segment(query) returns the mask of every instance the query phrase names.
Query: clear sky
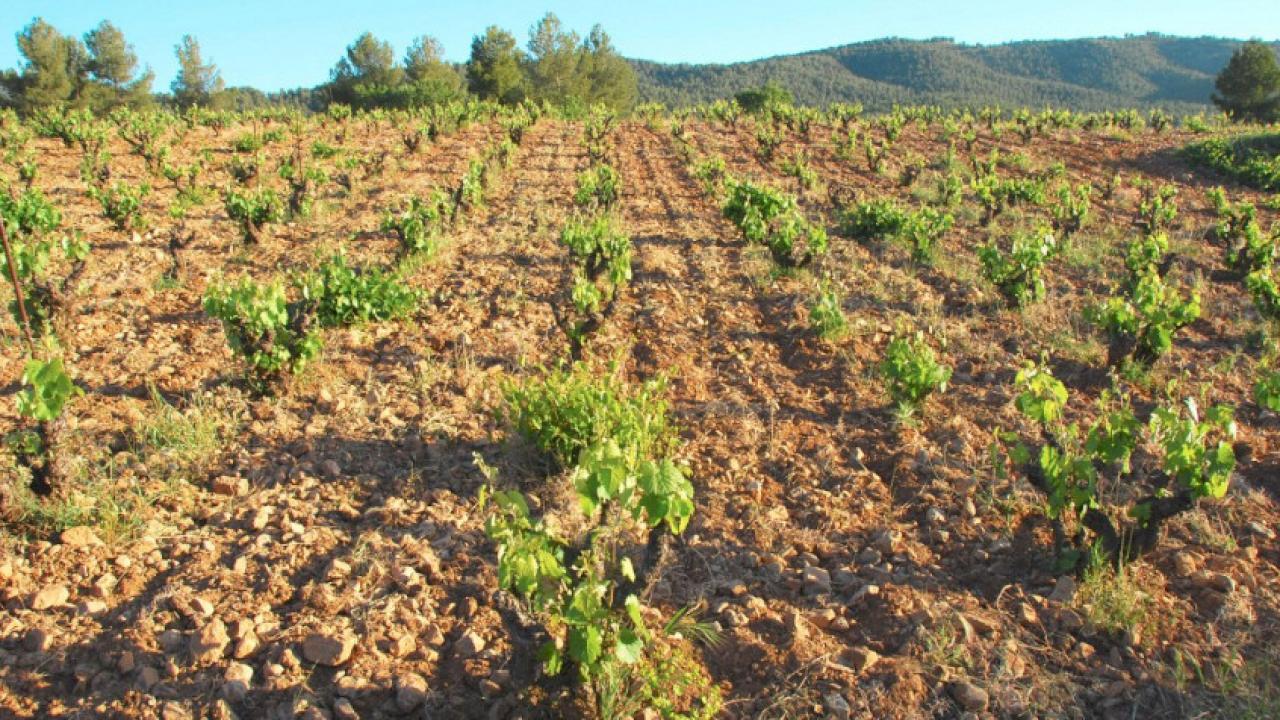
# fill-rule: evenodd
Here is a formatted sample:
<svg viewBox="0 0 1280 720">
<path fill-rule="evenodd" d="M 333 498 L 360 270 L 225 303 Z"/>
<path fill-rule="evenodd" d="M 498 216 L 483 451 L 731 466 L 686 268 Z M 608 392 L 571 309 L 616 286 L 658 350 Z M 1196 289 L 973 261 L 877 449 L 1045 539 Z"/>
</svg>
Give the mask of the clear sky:
<svg viewBox="0 0 1280 720">
<path fill-rule="evenodd" d="M 991 2 L 932 0 L 634 0 L 627 2 L 560 0 L 486 2 L 410 0 L 310 0 L 306 1 L 230 0 L 219 2 L 156 0 L 4 0 L 0 5 L 0 27 L 8 41 L 0 43 L 0 69 L 20 64 L 13 36 L 36 16 L 42 16 L 65 34 L 81 35 L 106 18 L 122 29 L 144 63 L 157 73 L 156 89 L 166 89 L 177 71 L 173 48 L 184 33 L 196 36 L 207 59 L 217 64 L 229 85 L 252 85 L 268 91 L 322 83 L 348 43 L 365 30 L 393 43 L 399 55 L 416 35 L 430 34 L 443 42 L 448 60 L 465 61 L 471 38 L 493 24 L 510 31 L 524 44 L 530 26 L 547 11 L 555 12 L 568 27 L 584 35 L 596 21 L 602 24 L 624 56 L 672 62 L 735 62 L 889 36 L 912 38 L 949 37 L 968 43 L 992 43 L 1010 40 L 1110 36 L 1153 32 L 1280 40 L 1280 0 L 998 0 Z"/>
</svg>

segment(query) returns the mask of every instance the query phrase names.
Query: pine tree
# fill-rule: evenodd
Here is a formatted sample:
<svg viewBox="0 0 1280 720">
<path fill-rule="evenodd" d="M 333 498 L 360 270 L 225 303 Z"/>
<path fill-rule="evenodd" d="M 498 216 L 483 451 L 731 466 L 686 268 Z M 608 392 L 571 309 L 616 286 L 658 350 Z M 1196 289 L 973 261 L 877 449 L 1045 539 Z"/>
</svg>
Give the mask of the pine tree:
<svg viewBox="0 0 1280 720">
<path fill-rule="evenodd" d="M 40 18 L 36 18 L 17 35 L 18 48 L 25 62 L 21 77 L 21 106 L 27 111 L 43 108 L 67 106 L 74 103 L 79 96 L 87 65 L 87 51 L 79 41 L 72 37 L 63 35 L 54 27 Z"/>
<path fill-rule="evenodd" d="M 223 81 L 215 65 L 203 61 L 199 44 L 191 35 L 185 35 L 175 50 L 179 63 L 179 73 L 171 85 L 175 104 L 183 108 L 195 105 L 211 105 L 224 87 Z"/>
<path fill-rule="evenodd" d="M 1233 119 L 1239 121 L 1271 122 L 1280 120 L 1280 65 L 1273 50 L 1265 43 L 1258 41 L 1249 41 L 1235 51 L 1226 66 L 1217 77 L 1215 85 L 1217 91 L 1212 98 L 1213 102 Z"/>
<path fill-rule="evenodd" d="M 584 73 L 588 91 L 587 100 L 592 103 L 601 103 L 619 111 L 628 111 L 634 106 L 638 93 L 636 74 L 630 63 L 618 54 L 606 32 L 598 24 L 593 27 L 584 44 L 580 69 Z"/>
<path fill-rule="evenodd" d="M 495 100 L 509 104 L 518 103 L 524 96 L 524 81 L 521 68 L 522 56 L 514 36 L 495 26 L 489 26 L 483 36 L 473 37 L 470 57 L 466 65 L 466 76 L 470 91 L 481 98 Z"/>
<path fill-rule="evenodd" d="M 535 98 L 559 104 L 572 100 L 585 101 L 587 93 L 585 79 L 579 71 L 580 50 L 578 34 L 564 29 L 560 20 L 552 13 L 548 13 L 530 29 L 527 66 L 530 88 Z"/>
<path fill-rule="evenodd" d="M 128 44 L 122 32 L 108 21 L 104 21 L 84 36 L 84 42 L 88 55 L 86 68 L 94 80 L 86 85 L 87 104 L 96 110 L 108 110 L 119 105 L 141 105 L 151 102 L 151 86 L 155 75 L 149 70 L 135 78 L 137 58 L 132 46 Z"/>
</svg>

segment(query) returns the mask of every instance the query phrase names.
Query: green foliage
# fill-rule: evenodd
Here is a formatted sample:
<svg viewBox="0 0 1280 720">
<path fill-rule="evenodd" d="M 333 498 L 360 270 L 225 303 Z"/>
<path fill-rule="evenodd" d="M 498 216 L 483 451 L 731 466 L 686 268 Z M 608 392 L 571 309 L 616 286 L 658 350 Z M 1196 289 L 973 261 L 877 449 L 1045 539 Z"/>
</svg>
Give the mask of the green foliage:
<svg viewBox="0 0 1280 720">
<path fill-rule="evenodd" d="M 1280 122 L 1280 65 L 1277 61 L 1274 49 L 1264 42 L 1254 40 L 1246 42 L 1234 52 L 1229 61 L 1214 81 L 1216 92 L 1212 98 L 1214 103 L 1234 120 L 1252 122 Z"/>
<path fill-rule="evenodd" d="M 924 207 L 908 215 L 899 235 L 900 240 L 908 247 L 914 262 L 925 264 L 931 263 L 936 252 L 937 244 L 945 233 L 950 230 L 954 223 L 953 215 L 928 207 Z"/>
<path fill-rule="evenodd" d="M 704 191 L 709 195 L 717 195 L 723 187 L 727 174 L 726 162 L 720 155 L 713 158 L 708 158 L 695 164 L 692 171 L 693 176 L 702 183 Z"/>
<path fill-rule="evenodd" d="M 337 327 L 402 318 L 413 312 L 419 304 L 419 293 L 408 287 L 396 272 L 374 268 L 354 268 L 348 265 L 343 255 L 338 254 L 321 264 L 319 268 L 299 279 L 303 301 L 313 306 L 316 319 L 323 327 Z"/>
<path fill-rule="evenodd" d="M 520 383 L 505 383 L 502 390 L 506 405 L 506 419 L 524 436 L 564 468 L 573 467 L 587 448 L 608 441 L 638 456 L 656 456 L 668 453 L 676 435 L 666 419 L 665 380 L 652 381 L 635 388 L 627 388 L 611 376 L 594 374 L 583 362 L 550 371 L 541 378 Z"/>
<path fill-rule="evenodd" d="M 250 244 L 260 243 L 266 225 L 282 221 L 284 217 L 284 203 L 279 194 L 272 188 L 263 187 L 258 189 L 241 191 L 234 189 L 228 192 L 224 199 L 225 208 L 229 216 L 240 224 L 244 241 Z"/>
<path fill-rule="evenodd" d="M 1189 145 L 1182 152 L 1191 162 L 1207 167 L 1255 189 L 1271 192 L 1280 192 L 1280 134 L 1273 133 L 1264 135 L 1214 138 Z"/>
<path fill-rule="evenodd" d="M 1038 425 L 1044 441 L 1036 454 L 1013 433 L 998 430 L 992 449 L 998 473 L 1003 474 L 1002 456 L 1017 468 L 1023 468 L 1046 496 L 1046 514 L 1055 521 L 1055 534 L 1060 545 L 1064 540 L 1062 521 L 1078 522 L 1076 555 L 1098 550 L 1119 564 L 1153 548 L 1158 538 L 1161 523 L 1206 497 L 1222 498 L 1235 463 L 1231 442 L 1236 433 L 1232 410 L 1222 405 L 1211 408 L 1202 421 L 1195 401 L 1185 401 L 1185 412 L 1169 407 L 1155 407 L 1146 426 L 1145 440 L 1161 449 L 1160 468 L 1174 483 L 1166 488 L 1157 475 L 1151 483 L 1152 493 L 1129 501 L 1122 488 L 1138 485 L 1142 477 L 1132 478 L 1131 457 L 1144 441 L 1143 427 L 1124 397 L 1118 405 L 1109 393 L 1102 395 L 1099 414 L 1083 434 L 1077 424 L 1066 424 L 1062 412 L 1069 398 L 1065 388 L 1043 367 L 1028 363 L 1016 377 L 1017 408 Z M 1116 526 L 1118 512 L 1107 504 L 1129 505 L 1123 514 L 1135 521 L 1132 527 Z M 1116 488 L 1105 488 L 1107 482 L 1116 482 Z"/>
<path fill-rule="evenodd" d="M 685 470 L 661 454 L 672 447 L 672 434 L 666 423 L 662 381 L 653 381 L 633 390 L 580 364 L 551 372 L 544 379 L 504 385 L 508 414 L 517 429 L 567 467 L 581 517 L 592 527 L 576 537 L 565 536 L 562 523 L 550 524 L 533 516 L 521 493 L 486 488 L 481 497 L 481 508 L 494 504 L 486 522 L 486 533 L 497 544 L 499 587 L 516 592 L 541 619 L 552 638 L 539 652 L 547 673 L 558 674 L 567 661 L 576 666 L 580 678 L 591 684 L 598 702 L 609 705 L 617 696 L 602 683 L 620 668 L 640 664 L 654 638 L 643 619 L 635 590 L 642 573 L 626 548 L 639 536 L 647 535 L 649 548 L 665 533 L 680 534 L 694 512 L 693 489 Z M 497 474 L 477 460 L 492 484 Z"/>
<path fill-rule="evenodd" d="M 116 229 L 120 231 L 138 230 L 145 227 L 145 219 L 142 214 L 142 205 L 151 188 L 148 184 L 132 185 L 122 181 L 118 181 L 107 187 L 90 187 L 88 194 L 101 205 L 103 215 L 111 221 Z"/>
<path fill-rule="evenodd" d="M 1053 224 L 1054 229 L 1063 234 L 1064 238 L 1069 238 L 1084 227 L 1089 218 L 1093 188 L 1091 184 L 1085 183 L 1072 188 L 1069 184 L 1059 187 L 1057 193 L 1058 201 L 1051 209 Z"/>
<path fill-rule="evenodd" d="M 74 396 L 83 394 L 82 390 L 73 384 L 60 359 L 56 358 L 48 361 L 31 360 L 25 365 L 21 380 L 23 387 L 16 395 L 17 410 L 20 416 L 39 422 L 51 422 L 60 417 L 67 401 Z"/>
<path fill-rule="evenodd" d="M 736 104 L 746 113 L 758 115 L 782 106 L 788 106 L 794 104 L 794 97 L 791 92 L 775 82 L 769 82 L 760 87 L 739 92 L 734 97 Z"/>
<path fill-rule="evenodd" d="M 1068 393 L 1064 385 L 1052 375 L 1051 370 L 1046 365 L 1026 362 L 1015 376 L 1015 385 L 1019 392 L 1015 400 L 1015 404 L 1019 411 L 1041 425 L 1049 425 L 1061 421 L 1068 399 Z"/>
<path fill-rule="evenodd" d="M 1258 405 L 1274 413 L 1280 413 L 1280 371 L 1268 371 L 1261 374 L 1253 387 L 1253 398 Z"/>
<path fill-rule="evenodd" d="M 282 385 L 290 375 L 299 372 L 320 353 L 321 343 L 319 336 L 310 326 L 311 315 L 303 304 L 287 302 L 283 284 L 277 280 L 262 285 L 245 276 L 236 284 L 217 282 L 211 284 L 204 296 L 203 304 L 206 314 L 221 321 L 230 347 L 248 364 L 248 382 L 256 391 L 265 392 Z"/>
<path fill-rule="evenodd" d="M 1110 361 L 1114 366 L 1129 359 L 1141 367 L 1148 367 L 1171 349 L 1174 333 L 1200 317 L 1200 295 L 1193 291 L 1185 298 L 1158 274 L 1146 272 L 1130 289 L 1128 296 L 1113 296 L 1100 306 L 1085 311 L 1087 318 L 1109 333 L 1112 341 Z"/>
<path fill-rule="evenodd" d="M 572 285 L 570 289 L 570 307 L 552 306 L 558 323 L 569 339 L 573 356 L 577 356 L 586 337 L 598 329 L 605 316 L 611 312 L 614 302 L 631 278 L 631 240 L 622 229 L 616 216 L 608 213 L 600 213 L 590 218 L 572 217 L 561 232 L 560 241 L 569 251 L 572 263 Z"/>
<path fill-rule="evenodd" d="M 1225 244 L 1227 265 L 1232 271 L 1244 275 L 1259 270 L 1269 270 L 1275 262 L 1277 241 L 1280 237 L 1280 231 L 1273 230 L 1270 234 L 1263 231 L 1257 220 L 1256 208 L 1251 203 L 1228 204 L 1218 188 L 1218 193 L 1213 195 L 1219 218 L 1214 231 L 1217 238 Z"/>
<path fill-rule="evenodd" d="M 1128 273 L 1127 287 L 1134 287 L 1147 275 L 1163 275 L 1167 260 L 1166 255 L 1169 248 L 1168 235 L 1162 232 L 1147 234 L 1133 240 L 1126 247 L 1124 263 Z"/>
<path fill-rule="evenodd" d="M 473 209 L 483 207 L 488 178 L 488 166 L 481 159 L 472 159 L 469 164 L 460 182 L 457 194 L 458 206 L 463 209 Z"/>
<path fill-rule="evenodd" d="M 1245 288 L 1249 293 L 1259 314 L 1274 324 L 1280 323 L 1280 291 L 1275 282 L 1272 268 L 1267 268 L 1254 271 L 1245 277 Z"/>
<path fill-rule="evenodd" d="M 621 181 L 618 173 L 611 165 L 599 164 L 581 173 L 577 176 L 574 200 L 578 206 L 590 209 L 612 209 L 617 205 L 621 192 Z"/>
<path fill-rule="evenodd" d="M 405 204 L 405 209 L 399 212 L 388 211 L 384 216 L 380 227 L 381 231 L 395 234 L 400 243 L 401 252 L 406 255 L 421 254 L 429 258 L 438 251 L 442 229 L 451 212 L 450 200 L 446 192 L 436 189 L 429 194 L 425 200 L 416 196 L 410 196 Z"/>
<path fill-rule="evenodd" d="M 1017 233 L 1013 238 L 1009 252 L 1004 252 L 995 241 L 977 250 L 984 277 L 998 288 L 1010 306 L 1019 307 L 1043 299 L 1046 289 L 1043 274 L 1044 266 L 1060 247 L 1049 228 L 1042 228 L 1033 233 Z"/>
<path fill-rule="evenodd" d="M 984 209 L 983 224 L 988 224 L 1003 212 L 1005 208 L 1024 203 L 1040 205 L 1046 203 L 1046 180 L 1032 177 L 1024 178 L 1001 178 L 994 173 L 980 175 L 972 183 L 972 189 Z"/>
<path fill-rule="evenodd" d="M 809 324 L 823 340 L 835 340 L 844 335 L 848 329 L 848 323 L 843 312 L 841 297 L 835 288 L 825 283 L 811 302 L 809 312 Z"/>
<path fill-rule="evenodd" d="M 1155 408 L 1150 421 L 1151 436 L 1163 451 L 1163 470 L 1191 494 L 1192 499 L 1224 497 L 1236 463 L 1232 443 L 1237 433 L 1233 409 L 1223 405 L 1210 407 L 1202 421 L 1196 402 L 1189 399 L 1184 404 L 1184 411 L 1165 407 Z"/>
<path fill-rule="evenodd" d="M 783 162 L 781 168 L 784 173 L 795 178 L 802 189 L 811 191 L 817 189 L 820 183 L 817 172 L 811 167 L 807 154 L 801 151 Z"/>
<path fill-rule="evenodd" d="M 0 191 L 0 221 L 4 222 L 10 241 L 16 274 L 23 288 L 23 302 L 34 335 L 42 335 L 49 331 L 54 313 L 64 301 L 68 284 L 78 275 L 89 252 L 89 247 L 78 234 L 55 240 L 47 236 L 61 225 L 61 214 L 38 190 L 27 189 L 20 196 Z M 48 270 L 55 243 L 73 267 L 60 281 L 50 278 Z M 15 322 L 21 322 L 21 315 L 17 300 L 11 296 L 8 307 Z M 4 256 L 2 267 L 6 281 L 11 277 L 9 258 Z"/>
<path fill-rule="evenodd" d="M 794 197 L 777 190 L 735 178 L 725 178 L 726 197 L 722 209 L 724 216 L 736 225 L 749 243 L 763 245 L 769 249 L 775 264 L 784 268 L 802 267 L 827 250 L 828 240 L 825 230 L 820 226 L 809 222 L 801 213 Z"/>
<path fill-rule="evenodd" d="M 859 203 L 843 212 L 839 221 L 840 231 L 855 239 L 864 241 L 881 238 L 899 241 L 907 247 L 916 262 L 925 263 L 931 262 L 939 240 L 955 223 L 952 215 L 926 206 L 914 212 L 903 208 L 890 199 Z"/>
<path fill-rule="evenodd" d="M 919 409 L 931 393 L 945 391 L 953 370 L 938 362 L 934 351 L 925 340 L 922 333 L 917 333 L 912 338 L 897 336 L 889 343 L 880 370 L 890 397 L 903 415 L 910 415 Z"/>
<path fill-rule="evenodd" d="M 842 233 L 856 240 L 865 241 L 876 239 L 889 239 L 897 237 L 906 225 L 909 212 L 890 199 L 860 203 L 845 211 L 840 218 L 839 228 Z"/>
<path fill-rule="evenodd" d="M 1178 209 L 1175 200 L 1177 193 L 1177 188 L 1170 185 L 1162 185 L 1158 189 L 1148 185 L 1144 189 L 1144 197 L 1140 204 L 1136 225 L 1143 234 L 1148 235 L 1168 230 L 1177 216 Z"/>
</svg>

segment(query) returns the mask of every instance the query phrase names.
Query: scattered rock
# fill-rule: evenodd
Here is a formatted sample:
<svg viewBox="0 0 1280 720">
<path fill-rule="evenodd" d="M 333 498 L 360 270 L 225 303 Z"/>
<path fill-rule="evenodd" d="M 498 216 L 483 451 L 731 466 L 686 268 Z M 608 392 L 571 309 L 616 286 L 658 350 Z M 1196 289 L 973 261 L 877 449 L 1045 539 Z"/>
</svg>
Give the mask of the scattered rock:
<svg viewBox="0 0 1280 720">
<path fill-rule="evenodd" d="M 831 716 L 840 720 L 848 720 L 852 715 L 852 710 L 848 702 L 843 696 L 838 693 L 829 693 L 824 698 L 824 702 L 827 711 Z"/>
<path fill-rule="evenodd" d="M 1247 523 L 1246 527 L 1250 533 L 1261 536 L 1269 540 L 1275 539 L 1277 533 L 1259 521 L 1254 520 Z"/>
<path fill-rule="evenodd" d="M 831 593 L 831 579 L 828 571 L 820 567 L 811 566 L 804 569 L 803 574 L 803 593 L 808 596 Z"/>
<path fill-rule="evenodd" d="M 39 591 L 31 598 L 30 607 L 33 610 L 45 610 L 65 605 L 70 595 L 68 588 L 63 585 L 54 585 L 43 588 Z"/>
<path fill-rule="evenodd" d="M 325 459 L 320 465 L 320 470 L 321 474 L 325 479 L 332 480 L 336 480 L 340 478 L 342 474 L 342 470 L 339 464 L 334 459 Z"/>
<path fill-rule="evenodd" d="M 1186 551 L 1176 553 L 1173 559 L 1175 572 L 1178 576 L 1187 577 L 1193 576 L 1199 567 L 1194 556 Z"/>
<path fill-rule="evenodd" d="M 840 653 L 839 659 L 840 663 L 852 669 L 855 673 L 860 674 L 866 672 L 879 661 L 880 655 L 875 651 L 864 646 L 853 646 L 846 649 Z"/>
<path fill-rule="evenodd" d="M 358 720 L 359 716 L 351 702 L 346 697 L 338 697 L 333 704 L 333 716 L 338 720 Z"/>
<path fill-rule="evenodd" d="M 937 528 L 946 525 L 946 516 L 943 511 L 936 507 L 931 507 L 926 510 L 924 517 L 924 522 L 926 526 Z"/>
<path fill-rule="evenodd" d="M 950 694 L 960 707 L 971 712 L 980 712 L 986 709 L 989 701 L 988 693 L 983 689 L 969 682 L 961 681 L 951 683 L 949 687 Z"/>
<path fill-rule="evenodd" d="M 483 651 L 486 646 L 485 640 L 478 634 L 472 630 L 468 630 L 462 634 L 458 641 L 454 645 L 454 650 L 457 655 L 462 658 L 468 658 L 473 657 Z"/>
<path fill-rule="evenodd" d="M 138 672 L 136 684 L 139 689 L 145 692 L 149 690 L 159 682 L 160 678 L 158 671 L 154 668 L 150 666 L 143 666 Z"/>
<path fill-rule="evenodd" d="M 221 619 L 215 618 L 204 626 L 190 640 L 190 650 L 193 661 L 198 665 L 209 664 L 222 658 L 226 647 L 231 642 L 224 623 Z"/>
<path fill-rule="evenodd" d="M 224 684 L 221 691 L 223 697 L 230 702 L 237 703 L 243 701 L 249 691 L 252 678 L 254 672 L 252 667 L 244 663 L 232 662 L 224 673 Z"/>
<path fill-rule="evenodd" d="M 1049 596 L 1049 601 L 1065 604 L 1070 603 L 1074 597 L 1078 589 L 1078 585 L 1074 578 L 1067 575 L 1058 578 L 1052 591 Z"/>
<path fill-rule="evenodd" d="M 357 643 L 356 637 L 347 631 L 342 633 L 313 633 L 304 640 L 303 649 L 303 656 L 308 662 L 331 667 L 341 665 L 349 659 Z"/>
<path fill-rule="evenodd" d="M 400 711 L 406 713 L 415 709 L 423 703 L 427 696 L 427 682 L 422 676 L 415 673 L 407 673 L 397 677 L 395 682 L 396 686 L 396 704 Z"/>
<path fill-rule="evenodd" d="M 900 546 L 902 535 L 899 531 L 892 529 L 883 529 L 877 533 L 873 538 L 870 546 L 883 555 L 891 555 L 896 553 L 900 550 Z"/>
<path fill-rule="evenodd" d="M 66 529 L 60 534 L 59 538 L 62 543 L 70 547 L 78 547 L 97 546 L 104 545 L 102 541 L 96 534 L 93 529 L 87 526 L 77 526 Z"/>
<path fill-rule="evenodd" d="M 45 652 L 52 646 L 52 639 L 48 632 L 41 628 L 31 628 L 23 638 L 23 645 L 24 649 L 30 652 Z"/>
<path fill-rule="evenodd" d="M 255 633 L 251 631 L 237 640 L 232 651 L 232 657 L 236 659 L 243 659 L 249 657 L 257 650 L 260 645 L 260 641 Z"/>
<path fill-rule="evenodd" d="M 211 489 L 215 494 L 227 496 L 238 496 L 246 493 L 248 489 L 248 480 L 242 477 L 232 476 L 219 476 L 212 481 Z"/>
</svg>

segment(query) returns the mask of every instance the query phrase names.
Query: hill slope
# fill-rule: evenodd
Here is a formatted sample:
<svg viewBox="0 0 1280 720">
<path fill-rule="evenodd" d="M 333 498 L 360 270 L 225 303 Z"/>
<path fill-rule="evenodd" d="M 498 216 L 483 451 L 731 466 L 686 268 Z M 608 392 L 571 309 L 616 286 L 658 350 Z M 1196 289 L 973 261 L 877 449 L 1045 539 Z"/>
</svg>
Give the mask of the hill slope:
<svg viewBox="0 0 1280 720">
<path fill-rule="evenodd" d="M 666 64 L 635 60 L 642 99 L 677 106 L 709 102 L 773 80 L 790 89 L 801 104 L 822 105 L 837 101 L 860 102 L 870 110 L 886 109 L 895 103 L 983 106 L 996 103 L 1006 106 L 1061 106 L 1084 110 L 1158 106 L 1179 112 L 1195 112 L 1207 108 L 1214 78 L 1241 41 L 1212 37 L 1190 38 L 1151 34 L 1124 38 L 1095 38 L 1053 41 L 1026 41 L 987 46 L 959 44 L 945 39 L 925 41 L 890 39 L 862 42 L 823 50 L 726 65 Z"/>
</svg>

